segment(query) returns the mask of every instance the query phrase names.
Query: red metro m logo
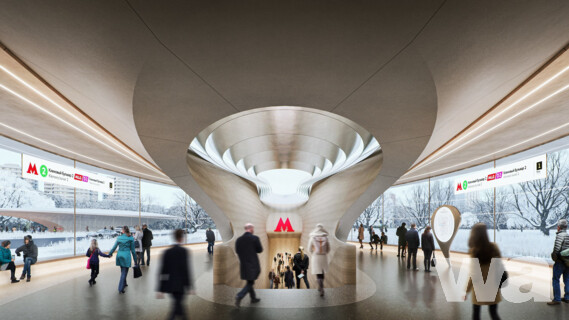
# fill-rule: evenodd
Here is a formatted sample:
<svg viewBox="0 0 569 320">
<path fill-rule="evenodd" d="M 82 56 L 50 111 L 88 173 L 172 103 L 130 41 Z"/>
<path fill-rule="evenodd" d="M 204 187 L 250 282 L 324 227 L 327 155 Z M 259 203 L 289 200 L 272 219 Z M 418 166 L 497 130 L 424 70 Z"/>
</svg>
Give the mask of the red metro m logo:
<svg viewBox="0 0 569 320">
<path fill-rule="evenodd" d="M 277 226 L 274 232 L 294 232 L 289 219 L 288 217 L 284 223 L 282 219 L 283 218 L 280 218 Z"/>
<path fill-rule="evenodd" d="M 35 164 L 30 163 L 28 168 L 27 173 L 30 174 L 38 175 L 38 173 L 37 168 Z"/>
</svg>

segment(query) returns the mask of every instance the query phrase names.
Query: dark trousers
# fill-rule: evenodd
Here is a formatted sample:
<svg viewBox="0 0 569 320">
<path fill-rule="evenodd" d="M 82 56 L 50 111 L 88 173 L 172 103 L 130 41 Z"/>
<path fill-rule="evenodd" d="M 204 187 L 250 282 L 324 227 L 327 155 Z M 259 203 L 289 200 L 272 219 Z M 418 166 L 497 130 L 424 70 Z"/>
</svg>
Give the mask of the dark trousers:
<svg viewBox="0 0 569 320">
<path fill-rule="evenodd" d="M 489 305 L 489 309 L 490 315 L 492 320 L 500 320 L 500 317 L 498 316 L 497 309 L 498 304 L 492 304 L 494 305 Z M 475 320 L 479 320 L 480 318 L 480 314 L 481 306 L 479 305 L 474 305 L 473 303 L 473 314 L 472 319 Z"/>
<path fill-rule="evenodd" d="M 406 244 L 403 244 L 399 243 L 398 246 L 398 256 L 403 255 L 405 255 L 405 252 Z"/>
<path fill-rule="evenodd" d="M 425 270 L 430 270 L 431 265 L 430 261 L 432 256 L 433 250 L 427 249 L 423 249 L 424 257 L 424 264 Z"/>
<path fill-rule="evenodd" d="M 91 263 L 90 265 L 91 271 L 91 276 L 90 281 L 93 282 L 94 282 L 99 273 L 99 264 L 95 264 Z"/>
<path fill-rule="evenodd" d="M 30 278 L 31 276 L 31 265 L 35 264 L 35 262 L 33 258 L 27 257 L 24 260 L 24 266 L 22 274 L 22 277 L 27 274 L 27 278 Z"/>
<path fill-rule="evenodd" d="M 15 275 L 15 271 L 16 269 L 15 265 L 13 261 L 12 261 L 8 263 L 7 268 L 6 270 L 10 270 L 11 272 L 11 280 L 16 279 Z"/>
<path fill-rule="evenodd" d="M 141 263 L 141 265 L 145 265 L 144 258 L 145 252 L 147 256 L 146 265 L 149 265 L 150 259 L 150 248 L 152 247 L 143 247 Z"/>
<path fill-rule="evenodd" d="M 136 252 L 137 258 L 136 264 L 139 265 L 141 265 L 141 263 L 143 259 L 143 253 L 142 251 L 140 252 Z"/>
<path fill-rule="evenodd" d="M 565 289 L 564 290 L 564 299 L 569 299 L 569 267 L 565 266 L 565 265 L 562 261 L 558 260 L 553 266 L 553 273 L 552 282 L 554 297 L 554 301 L 561 301 L 560 281 L 560 277 L 563 276 L 563 280 Z"/>
<path fill-rule="evenodd" d="M 409 270 L 411 262 L 412 259 L 413 264 L 413 268 L 415 269 L 417 268 L 416 259 L 418 248 L 408 248 L 407 267 Z"/>
<path fill-rule="evenodd" d="M 243 299 L 247 293 L 249 293 L 251 300 L 256 299 L 256 295 L 254 289 L 254 284 L 255 280 L 247 280 L 245 287 L 237 294 L 236 298 L 239 300 Z"/>
<path fill-rule="evenodd" d="M 170 319 L 174 319 L 178 318 L 183 319 L 187 319 L 185 313 L 184 307 L 183 306 L 183 302 L 184 294 L 182 293 L 171 293 L 171 295 L 173 299 L 173 305 L 171 314 L 169 318 Z"/>
<path fill-rule="evenodd" d="M 299 270 L 295 270 L 296 284 L 297 289 L 300 289 L 300 285 L 301 281 L 303 279 L 305 284 L 307 289 L 308 289 L 310 288 L 307 278 L 306 270 L 302 279 L 297 278 L 299 277 L 297 276 L 301 274 L 301 271 Z"/>
<path fill-rule="evenodd" d="M 375 244 L 375 248 L 377 251 L 378 243 L 374 242 L 369 242 L 371 249 L 373 249 L 373 244 Z"/>
<path fill-rule="evenodd" d="M 384 249 L 383 248 L 383 242 L 380 242 L 380 250 Z"/>
<path fill-rule="evenodd" d="M 209 254 L 213 255 L 213 253 L 214 241 L 208 241 L 208 245 L 207 249 Z"/>
</svg>

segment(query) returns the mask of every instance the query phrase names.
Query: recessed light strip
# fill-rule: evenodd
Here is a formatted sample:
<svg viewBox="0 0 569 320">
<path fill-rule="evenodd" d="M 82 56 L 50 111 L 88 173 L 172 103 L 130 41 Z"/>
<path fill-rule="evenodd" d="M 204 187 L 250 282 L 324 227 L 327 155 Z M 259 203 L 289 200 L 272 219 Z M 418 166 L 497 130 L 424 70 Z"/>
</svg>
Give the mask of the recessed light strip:
<svg viewBox="0 0 569 320">
<path fill-rule="evenodd" d="M 2 84 L 0 84 L 0 88 L 27 103 L 33 106 L 43 112 L 56 119 L 77 131 L 80 132 L 93 140 L 115 152 L 130 160 L 132 160 L 130 156 L 126 155 L 119 151 L 108 145 L 102 141 L 72 124 L 61 118 L 55 114 L 37 104 L 18 93 L 14 91 Z M 154 172 L 156 169 L 148 166 L 144 164 L 146 167 L 151 168 Z"/>
<path fill-rule="evenodd" d="M 519 112 L 512 116 L 506 119 L 469 140 L 458 146 L 458 147 L 448 151 L 448 152 L 433 160 L 434 161 L 439 160 L 445 157 L 458 151 L 476 140 L 489 133 L 526 112 L 538 106 L 544 102 L 561 93 L 569 89 L 569 85 L 567 85 L 540 100 Z"/>
<path fill-rule="evenodd" d="M 79 157 L 85 158 L 96 162 L 122 170 L 134 173 L 138 175 L 142 175 L 156 179 L 166 181 L 163 177 L 159 177 L 143 173 L 119 166 L 100 160 L 78 153 L 44 140 L 22 131 L 0 122 L 0 126 L 1 126 L 18 133 L 26 136 L 44 144 L 51 146 L 64 151 L 75 155 Z"/>
<path fill-rule="evenodd" d="M 478 126 L 474 128 L 470 131 L 465 133 L 463 136 L 459 137 L 443 148 L 438 151 L 437 153 L 441 154 L 449 149 L 491 122 L 504 113 L 525 100 L 532 95 L 562 75 L 569 70 L 569 66 L 566 67 L 536 87 L 502 110 L 488 119 Z M 444 154 L 438 157 L 434 157 L 416 166 L 413 170 L 416 170 L 433 163 L 448 155 L 448 154 Z M 539 102 L 540 103 L 563 91 L 568 88 L 564 87 L 563 89 L 557 91 L 553 94 L 547 97 L 546 99 Z M 538 103 L 537 103 L 526 109 L 534 108 Z M 454 150 L 450 150 L 449 154 L 455 151 L 459 149 Z M 508 121 L 514 117 L 506 120 Z M 477 136 L 473 141 L 478 138 Z M 471 142 L 471 141 L 464 144 L 466 144 Z M 526 110 L 522 111 L 525 112 Z"/>
<path fill-rule="evenodd" d="M 457 167 L 462 166 L 469 163 L 481 160 L 490 156 L 503 152 L 507 150 L 527 143 L 531 141 L 542 137 L 554 132 L 562 129 L 569 126 L 569 123 L 566 123 L 553 129 L 549 130 L 531 138 L 527 139 L 523 141 L 502 149 L 485 155 L 480 157 L 476 158 L 460 163 L 440 169 L 425 173 L 410 177 L 401 179 L 401 181 L 418 179 L 425 178 L 434 174 L 448 169 Z"/>
<path fill-rule="evenodd" d="M 25 81 L 0 64 L 0 69 L 13 78 L 56 107 L 95 132 L 115 145 L 128 153 L 128 155 L 122 154 L 130 159 L 140 163 L 156 172 L 164 174 L 140 158 L 130 150 L 99 130 L 96 129 L 86 122 L 72 113 L 68 110 L 57 103 L 29 84 Z M 118 153 L 121 152 L 105 144 L 101 141 L 97 139 L 60 118 L 49 112 L 44 108 L 26 99 L 24 100 L 40 109 L 60 121 L 87 135 L 91 138 Z"/>
</svg>

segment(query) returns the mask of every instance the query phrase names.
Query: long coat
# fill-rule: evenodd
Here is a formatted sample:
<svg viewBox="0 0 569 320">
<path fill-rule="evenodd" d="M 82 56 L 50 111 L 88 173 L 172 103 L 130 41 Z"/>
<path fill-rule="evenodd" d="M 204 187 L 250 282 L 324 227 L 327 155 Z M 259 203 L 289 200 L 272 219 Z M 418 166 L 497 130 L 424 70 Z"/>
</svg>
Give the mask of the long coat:
<svg viewBox="0 0 569 320">
<path fill-rule="evenodd" d="M 330 246 L 327 234 L 313 234 L 309 241 L 308 250 L 312 255 L 311 259 L 312 261 L 311 274 L 321 274 L 325 273 L 328 269 L 328 259 L 327 255 L 330 250 Z"/>
<path fill-rule="evenodd" d="M 122 234 L 117 239 L 114 245 L 110 251 L 108 255 L 113 254 L 118 245 L 118 252 L 116 256 L 116 266 L 125 267 L 131 267 L 131 253 L 134 260 L 136 261 L 136 255 L 133 237 Z"/>
<path fill-rule="evenodd" d="M 470 270 L 470 274 L 474 274 L 473 268 L 480 268 L 484 282 L 485 283 L 492 281 L 498 284 L 502 278 L 502 274 L 489 274 L 490 268 L 490 262 L 486 263 L 480 263 L 480 265 L 471 262 Z M 469 280 L 466 291 L 467 293 L 472 291 L 472 304 L 477 305 L 491 305 L 499 303 L 501 300 L 501 289 L 499 289 L 493 301 L 487 302 L 482 302 L 477 299 L 475 290 L 472 282 L 472 278 L 469 277 Z M 492 258 L 501 258 L 500 252 L 496 245 L 492 243 L 494 253 Z M 500 259 L 495 259 L 495 263 L 502 263 Z M 495 268 L 494 270 L 504 269 L 503 265 L 501 268 Z"/>
<path fill-rule="evenodd" d="M 260 265 L 258 257 L 258 253 L 261 253 L 263 250 L 261 243 L 258 237 L 246 231 L 243 235 L 236 240 L 235 249 L 240 261 L 240 269 L 241 279 L 246 280 L 256 280 L 260 273 Z"/>
<path fill-rule="evenodd" d="M 365 230 L 363 226 L 360 226 L 358 230 L 358 240 L 363 240 L 364 238 L 364 234 Z"/>
<path fill-rule="evenodd" d="M 192 282 L 190 260 L 190 251 L 178 245 L 174 245 L 173 247 L 165 251 L 162 260 L 162 264 L 160 274 L 159 292 L 174 293 L 183 293 L 192 287 Z"/>
<path fill-rule="evenodd" d="M 413 228 L 411 228 L 406 232 L 405 237 L 407 244 L 409 249 L 417 249 L 420 245 L 420 240 L 419 235 L 417 230 Z"/>
</svg>

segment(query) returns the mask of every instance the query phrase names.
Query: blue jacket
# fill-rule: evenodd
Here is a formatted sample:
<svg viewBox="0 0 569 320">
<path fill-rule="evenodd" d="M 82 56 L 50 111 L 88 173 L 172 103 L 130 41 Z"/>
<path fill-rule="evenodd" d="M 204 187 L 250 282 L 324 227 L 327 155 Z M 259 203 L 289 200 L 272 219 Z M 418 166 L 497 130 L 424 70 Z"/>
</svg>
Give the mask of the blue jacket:
<svg viewBox="0 0 569 320">
<path fill-rule="evenodd" d="M 0 265 L 6 264 L 12 261 L 11 250 L 0 246 Z"/>
<path fill-rule="evenodd" d="M 125 267 L 131 267 L 131 253 L 134 260 L 136 261 L 136 255 L 134 241 L 133 237 L 122 234 L 117 239 L 114 245 L 109 253 L 109 255 L 113 254 L 118 245 L 118 252 L 116 258 L 116 266 Z"/>
<path fill-rule="evenodd" d="M 103 253 L 99 248 L 95 249 L 95 254 L 91 257 L 91 248 L 89 248 L 86 254 L 86 256 L 91 258 L 90 264 L 99 264 L 99 256 L 107 257 L 107 258 L 111 257 L 108 255 Z"/>
</svg>

